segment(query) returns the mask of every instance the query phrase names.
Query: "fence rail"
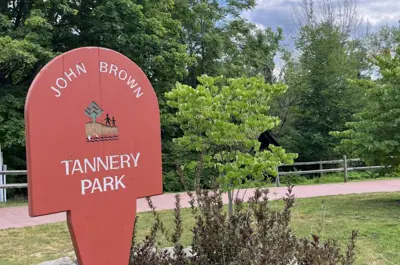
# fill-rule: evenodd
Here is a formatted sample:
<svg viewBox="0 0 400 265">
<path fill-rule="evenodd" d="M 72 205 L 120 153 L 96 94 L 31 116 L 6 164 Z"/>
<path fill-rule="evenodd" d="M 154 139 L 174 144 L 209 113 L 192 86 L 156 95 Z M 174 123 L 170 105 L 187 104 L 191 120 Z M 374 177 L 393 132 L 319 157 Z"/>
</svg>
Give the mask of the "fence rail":
<svg viewBox="0 0 400 265">
<path fill-rule="evenodd" d="M 280 177 L 281 176 L 288 175 L 303 175 L 310 174 L 325 173 L 344 172 L 345 172 L 345 168 L 336 168 L 332 169 L 313 170 L 303 171 L 297 171 L 279 172 Z M 347 168 L 347 172 L 354 171 L 372 170 L 377 169 L 381 169 L 386 168 L 383 166 L 370 166 L 366 167 L 359 167 Z"/>
<path fill-rule="evenodd" d="M 292 175 L 304 175 L 309 174 L 326 173 L 343 172 L 344 170 L 344 168 L 336 168 L 332 169 L 326 169 L 301 171 L 293 171 L 283 172 L 279 172 L 279 176 Z"/>
<path fill-rule="evenodd" d="M 26 183 L 19 183 L 15 184 L 4 184 L 0 185 L 0 189 L 8 189 L 23 188 L 27 188 L 28 186 L 28 184 Z"/>
<path fill-rule="evenodd" d="M 343 163 L 344 161 L 344 159 L 341 159 L 339 160 L 320 161 L 304 162 L 296 162 L 292 164 L 285 164 L 281 165 L 281 167 L 288 166 L 298 166 L 311 165 L 335 164 Z M 358 162 L 362 160 L 358 158 L 357 158 L 355 159 L 347 159 L 347 162 Z"/>
<path fill-rule="evenodd" d="M 293 171 L 278 171 L 278 175 L 276 179 L 276 186 L 280 186 L 279 176 L 296 175 L 319 174 L 339 172 L 344 172 L 344 182 L 348 182 L 348 172 L 354 171 L 373 170 L 382 169 L 386 166 L 366 166 L 354 167 L 348 168 L 348 162 L 359 162 L 362 160 L 358 158 L 354 159 L 348 159 L 344 155 L 343 159 L 337 160 L 322 161 L 304 162 L 296 162 L 292 164 L 283 164 L 278 168 L 286 167 L 290 167 L 312 165 L 319 165 L 319 170 Z M 6 165 L 3 169 L 3 171 L 0 167 L 0 177 L 3 177 L 4 182 L 0 182 L 0 191 L 4 191 L 4 195 L 7 189 L 12 189 L 27 188 L 29 184 L 25 183 L 6 184 L 6 176 L 18 176 L 27 175 L 27 170 L 6 170 Z M 342 164 L 344 167 L 337 168 L 323 169 L 323 165 L 329 165 L 338 164 Z M 2 198 L 6 200 L 6 195 Z"/>
<path fill-rule="evenodd" d="M 27 175 L 27 170 L 12 170 L 4 171 L 0 170 L 0 175 L 11 175 L 9 176 L 14 175 L 15 177 L 15 175 L 19 176 L 22 175 Z"/>
<path fill-rule="evenodd" d="M 387 167 L 383 166 L 367 166 L 353 167 L 349 168 L 348 165 L 349 162 L 361 162 L 362 160 L 358 158 L 353 159 L 349 159 L 345 156 L 343 156 L 343 159 L 339 160 L 320 161 L 306 162 L 298 162 L 291 164 L 284 164 L 279 167 L 294 166 L 319 165 L 320 170 L 292 171 L 278 171 L 278 175 L 275 182 L 275 186 L 280 186 L 280 181 L 279 177 L 282 176 L 293 175 L 297 175 L 320 174 L 321 176 L 325 173 L 344 172 L 344 182 L 348 182 L 348 172 L 354 171 L 373 170 L 383 169 Z M 327 164 L 341 164 L 344 166 L 340 168 L 323 169 L 323 165 Z"/>
</svg>

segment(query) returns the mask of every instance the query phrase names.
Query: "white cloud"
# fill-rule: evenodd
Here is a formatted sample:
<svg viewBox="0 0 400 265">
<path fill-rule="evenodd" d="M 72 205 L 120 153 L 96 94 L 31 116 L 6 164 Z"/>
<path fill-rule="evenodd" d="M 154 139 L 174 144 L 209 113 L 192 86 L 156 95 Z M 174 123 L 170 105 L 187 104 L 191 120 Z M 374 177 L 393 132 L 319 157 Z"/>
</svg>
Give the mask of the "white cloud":
<svg viewBox="0 0 400 265">
<path fill-rule="evenodd" d="M 290 22 L 290 16 L 292 7 L 300 2 L 302 0 L 257 0 L 257 5 L 255 10 L 245 12 L 241 15 L 257 25 L 257 27 L 262 28 L 271 27 L 274 31 L 278 27 L 282 28 L 285 35 L 285 40 L 283 44 L 293 48 L 293 42 L 290 38 L 293 32 Z M 378 30 L 383 24 L 394 25 L 398 25 L 400 18 L 400 0 L 358 0 L 357 4 L 357 8 L 360 16 L 364 22 L 368 21 L 372 27 L 371 30 L 374 31 Z M 283 62 L 279 59 L 279 55 L 275 56 L 276 67 L 274 73 L 276 75 L 282 66 Z"/>
<path fill-rule="evenodd" d="M 243 16 L 249 20 L 259 25 L 269 26 L 273 28 L 279 27 L 283 28 L 286 34 L 290 34 L 290 16 L 291 8 L 302 0 L 257 0 L 257 7 L 252 11 L 247 11 L 243 13 Z M 396 25 L 400 19 L 400 0 L 357 0 L 357 6 L 359 14 L 365 22 L 367 21 L 371 24 L 373 29 L 376 29 L 385 24 Z"/>
<path fill-rule="evenodd" d="M 369 21 L 373 26 L 379 26 L 387 23 L 392 25 L 397 23 L 400 18 L 400 4 L 398 0 L 360 0 L 358 6 L 358 10 L 360 14 L 364 19 Z"/>
</svg>

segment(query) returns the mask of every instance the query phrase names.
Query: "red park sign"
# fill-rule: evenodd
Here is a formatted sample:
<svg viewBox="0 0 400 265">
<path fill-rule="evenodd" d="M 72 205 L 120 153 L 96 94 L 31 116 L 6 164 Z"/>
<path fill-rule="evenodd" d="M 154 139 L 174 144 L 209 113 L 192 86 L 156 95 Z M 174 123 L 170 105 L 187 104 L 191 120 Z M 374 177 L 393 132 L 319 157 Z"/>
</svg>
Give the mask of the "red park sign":
<svg viewBox="0 0 400 265">
<path fill-rule="evenodd" d="M 26 101 L 25 112 L 28 176 L 29 212 L 31 217 L 63 212 L 67 212 L 67 221 L 77 256 L 80 265 L 125 265 L 129 263 L 130 249 L 136 210 L 136 199 L 162 193 L 162 170 L 160 118 L 157 97 L 147 77 L 139 67 L 125 56 L 112 50 L 95 47 L 84 47 L 67 52 L 55 58 L 44 67 L 37 76 L 30 87 Z"/>
</svg>

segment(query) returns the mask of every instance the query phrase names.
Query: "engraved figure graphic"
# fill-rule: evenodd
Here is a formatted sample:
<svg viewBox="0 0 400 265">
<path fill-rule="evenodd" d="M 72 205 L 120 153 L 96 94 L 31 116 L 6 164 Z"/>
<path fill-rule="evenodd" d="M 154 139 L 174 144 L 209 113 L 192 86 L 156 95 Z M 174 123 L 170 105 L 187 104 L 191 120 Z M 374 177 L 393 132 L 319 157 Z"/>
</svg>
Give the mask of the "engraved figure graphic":
<svg viewBox="0 0 400 265">
<path fill-rule="evenodd" d="M 106 114 L 106 120 L 105 118 L 106 122 L 106 126 L 109 126 L 110 128 L 111 124 L 110 122 L 111 120 L 109 116 L 109 114 Z"/>
<path fill-rule="evenodd" d="M 92 102 L 89 107 L 85 110 L 85 114 L 91 118 L 92 119 L 92 123 L 96 123 L 96 118 L 100 116 L 103 112 L 103 110 L 94 102 Z"/>
<path fill-rule="evenodd" d="M 85 113 L 90 119 L 90 121 L 86 122 L 85 127 L 86 137 L 86 141 L 89 142 L 110 141 L 119 139 L 119 129 L 116 124 L 116 120 L 114 116 L 112 116 L 107 112 L 105 119 L 100 118 L 104 112 L 96 102 L 92 102 L 89 107 L 85 108 Z M 102 122 L 97 120 L 104 120 Z"/>
</svg>

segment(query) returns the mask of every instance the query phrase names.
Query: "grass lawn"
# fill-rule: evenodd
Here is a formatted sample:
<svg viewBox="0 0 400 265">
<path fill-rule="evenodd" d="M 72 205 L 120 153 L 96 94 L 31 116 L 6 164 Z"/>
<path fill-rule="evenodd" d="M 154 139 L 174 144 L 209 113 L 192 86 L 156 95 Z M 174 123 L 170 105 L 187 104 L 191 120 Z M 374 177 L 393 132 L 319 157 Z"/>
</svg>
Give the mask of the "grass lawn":
<svg viewBox="0 0 400 265">
<path fill-rule="evenodd" d="M 308 236 L 322 227 L 321 236 L 337 239 L 343 245 L 347 243 L 347 239 L 353 229 L 359 230 L 358 246 L 357 250 L 358 258 L 356 264 L 384 265 L 391 265 L 400 264 L 400 237 L 400 192 L 395 193 L 380 193 L 313 198 L 297 200 L 297 204 L 293 212 L 293 219 L 292 226 L 295 234 L 302 237 Z M 73 256 L 73 250 L 66 225 L 62 223 L 45 225 L 29 228 L 0 230 L 0 265 L 20 265 L 35 264 L 65 256 Z M 142 238 L 149 233 L 153 220 L 151 213 L 141 213 L 139 217 L 139 221 L 136 230 L 139 238 Z M 183 245 L 189 245 L 191 238 L 190 229 L 194 223 L 189 210 L 185 208 L 182 212 L 185 230 L 182 240 Z M 173 228 L 173 211 L 162 211 L 161 215 L 166 227 Z M 170 246 L 164 238 L 160 237 L 161 246 Z M 271 207 L 279 207 L 282 203 L 272 201 Z"/>
<path fill-rule="evenodd" d="M 9 199 L 6 203 L 0 202 L 0 208 L 11 207 L 27 206 L 27 198 L 11 198 L 13 199 Z"/>
</svg>

